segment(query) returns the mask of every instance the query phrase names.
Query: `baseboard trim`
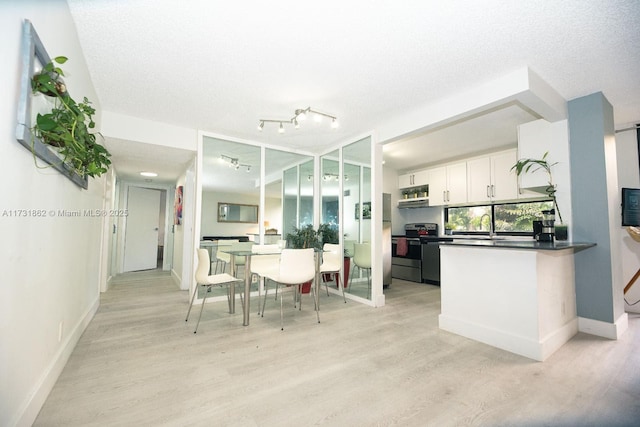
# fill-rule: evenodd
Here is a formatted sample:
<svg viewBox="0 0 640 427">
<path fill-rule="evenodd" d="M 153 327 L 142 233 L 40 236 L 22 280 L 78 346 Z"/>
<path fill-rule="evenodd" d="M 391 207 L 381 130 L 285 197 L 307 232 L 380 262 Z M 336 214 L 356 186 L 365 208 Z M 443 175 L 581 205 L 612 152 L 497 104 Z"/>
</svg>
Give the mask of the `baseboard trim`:
<svg viewBox="0 0 640 427">
<path fill-rule="evenodd" d="M 174 269 L 171 269 L 171 276 L 173 280 L 178 287 L 179 289 L 183 290 L 181 284 L 181 279 L 180 275 L 178 275 Z"/>
<path fill-rule="evenodd" d="M 39 412 L 60 375 L 83 333 L 88 325 L 95 315 L 100 305 L 100 298 L 98 294 L 96 299 L 70 332 L 48 367 L 43 373 L 41 377 L 16 415 L 15 423 L 9 425 L 26 426 L 32 426 Z"/>
<path fill-rule="evenodd" d="M 578 317 L 578 330 L 585 333 L 610 339 L 616 340 L 620 338 L 628 328 L 628 317 L 627 313 L 623 313 L 614 323 L 610 323 L 593 319 Z"/>
<path fill-rule="evenodd" d="M 577 322 L 575 319 L 562 326 L 552 333 L 543 339 L 538 340 L 528 337 L 516 335 L 463 320 L 454 318 L 441 314 L 439 317 L 439 328 L 494 347 L 538 361 L 544 361 L 574 336 L 577 332 Z"/>
</svg>

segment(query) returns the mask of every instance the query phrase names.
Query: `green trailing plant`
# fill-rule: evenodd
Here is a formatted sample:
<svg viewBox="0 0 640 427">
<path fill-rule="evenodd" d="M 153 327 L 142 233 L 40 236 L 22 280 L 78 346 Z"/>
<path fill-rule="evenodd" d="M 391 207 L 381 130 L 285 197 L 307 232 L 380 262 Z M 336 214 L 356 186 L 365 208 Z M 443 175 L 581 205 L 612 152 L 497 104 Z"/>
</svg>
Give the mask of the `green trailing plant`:
<svg viewBox="0 0 640 427">
<path fill-rule="evenodd" d="M 556 192 L 556 186 L 553 181 L 551 168 L 558 163 L 557 162 L 551 163 L 547 160 L 548 151 L 543 154 L 542 159 L 537 159 L 527 158 L 518 160 L 515 165 L 512 166 L 511 170 L 515 170 L 516 174 L 519 176 L 524 173 L 532 172 L 533 173 L 539 170 L 543 170 L 547 173 L 548 179 L 548 184 L 545 189 L 545 191 L 552 200 L 560 223 L 563 224 L 562 216 L 557 203 Z"/>
<path fill-rule="evenodd" d="M 67 61 L 67 57 L 59 56 L 44 66 L 41 72 L 34 75 L 31 82 L 33 94 L 40 93 L 46 96 L 54 98 L 54 104 L 50 112 L 43 114 L 37 114 L 36 122 L 32 129 L 33 134 L 44 143 L 57 148 L 63 162 L 67 164 L 80 176 L 97 177 L 107 172 L 111 162 L 109 158 L 111 156 L 107 149 L 96 140 L 96 133 L 91 132 L 95 127 L 95 122 L 93 118 L 95 111 L 90 102 L 85 96 L 81 102 L 76 102 L 69 94 L 63 80 L 64 71 L 55 64 L 63 64 Z"/>
</svg>

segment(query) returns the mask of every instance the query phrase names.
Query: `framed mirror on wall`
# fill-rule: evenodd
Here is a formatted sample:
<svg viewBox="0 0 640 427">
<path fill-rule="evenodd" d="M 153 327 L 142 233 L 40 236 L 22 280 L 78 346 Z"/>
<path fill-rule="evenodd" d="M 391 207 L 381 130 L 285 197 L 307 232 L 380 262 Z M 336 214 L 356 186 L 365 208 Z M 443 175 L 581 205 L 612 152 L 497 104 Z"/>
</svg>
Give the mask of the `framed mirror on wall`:
<svg viewBox="0 0 640 427">
<path fill-rule="evenodd" d="M 259 209 L 258 205 L 237 204 L 235 203 L 218 202 L 218 222 L 228 222 L 241 223 L 258 224 L 258 215 Z"/>
</svg>

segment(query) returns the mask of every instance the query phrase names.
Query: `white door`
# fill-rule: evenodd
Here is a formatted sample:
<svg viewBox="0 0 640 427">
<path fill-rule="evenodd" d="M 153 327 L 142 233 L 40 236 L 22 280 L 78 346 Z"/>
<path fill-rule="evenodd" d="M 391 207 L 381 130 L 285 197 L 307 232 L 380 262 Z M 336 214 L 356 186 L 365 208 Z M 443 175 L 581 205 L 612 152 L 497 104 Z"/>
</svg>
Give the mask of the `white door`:
<svg viewBox="0 0 640 427">
<path fill-rule="evenodd" d="M 159 225 L 160 199 L 160 191 L 136 187 L 129 187 L 127 207 L 128 212 L 125 236 L 124 259 L 124 272 L 151 269 L 157 268 L 157 256 Z"/>
</svg>

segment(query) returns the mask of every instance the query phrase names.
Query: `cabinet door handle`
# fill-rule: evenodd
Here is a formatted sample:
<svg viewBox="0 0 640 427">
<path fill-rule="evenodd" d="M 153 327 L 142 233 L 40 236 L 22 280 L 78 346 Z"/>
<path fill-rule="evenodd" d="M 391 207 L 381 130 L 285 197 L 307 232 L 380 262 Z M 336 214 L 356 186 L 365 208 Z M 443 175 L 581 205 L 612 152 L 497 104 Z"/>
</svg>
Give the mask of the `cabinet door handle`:
<svg viewBox="0 0 640 427">
<path fill-rule="evenodd" d="M 491 195 L 494 199 L 495 197 L 495 185 L 492 184 L 491 187 Z"/>
<path fill-rule="evenodd" d="M 491 197 L 490 190 L 490 185 L 487 185 L 486 188 L 486 194 L 487 198 L 490 198 Z"/>
<path fill-rule="evenodd" d="M 446 202 L 447 201 L 446 194 L 447 193 L 445 189 L 443 192 L 443 202 Z"/>
</svg>

